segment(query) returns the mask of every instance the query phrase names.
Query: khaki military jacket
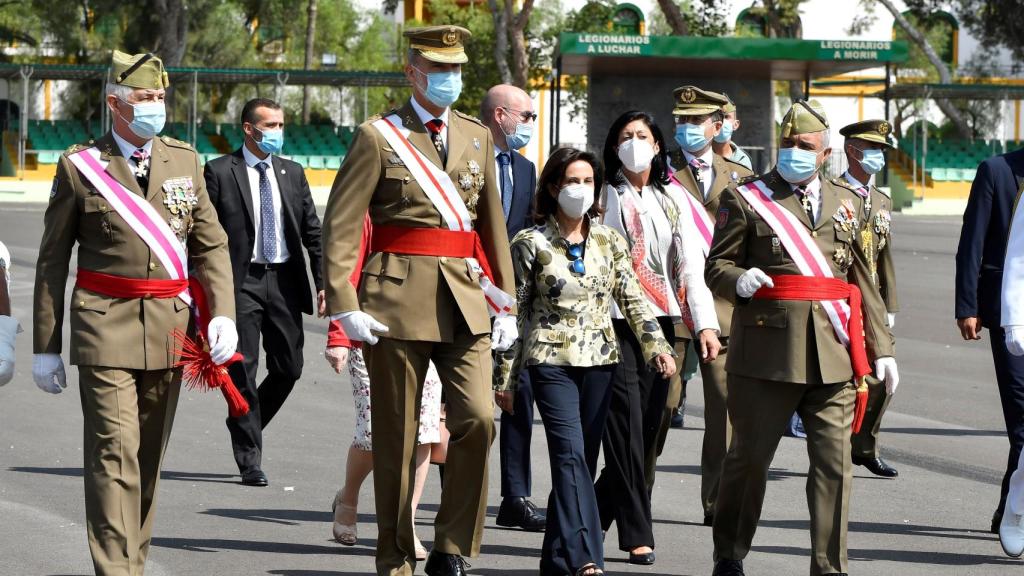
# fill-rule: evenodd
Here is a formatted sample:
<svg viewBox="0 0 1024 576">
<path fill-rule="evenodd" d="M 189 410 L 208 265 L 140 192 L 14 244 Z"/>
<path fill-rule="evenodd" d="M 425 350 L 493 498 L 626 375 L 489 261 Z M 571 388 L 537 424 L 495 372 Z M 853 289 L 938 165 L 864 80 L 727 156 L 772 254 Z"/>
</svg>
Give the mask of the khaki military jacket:
<svg viewBox="0 0 1024 576">
<path fill-rule="evenodd" d="M 373 225 L 447 229 L 444 220 L 406 166 L 375 127 L 371 125 L 377 116 L 358 126 L 351 148 L 333 183 L 323 222 L 324 248 L 324 274 L 328 311 L 333 314 L 361 309 L 390 328 L 387 337 L 406 340 L 449 342 L 463 320 L 473 335 L 490 333 L 490 317 L 476 273 L 463 258 L 371 253 L 364 266 L 358 293 L 349 280 L 359 255 L 364 217 L 368 209 Z M 489 130 L 474 118 L 452 110 L 449 115 L 447 161 L 444 167 L 427 131 L 409 102 L 395 112 L 411 132 L 408 138 L 413 147 L 450 176 L 468 208 L 490 264 L 494 283 L 508 294 L 513 294 L 513 274 L 493 155 L 493 145 Z"/>
<path fill-rule="evenodd" d="M 876 287 L 888 313 L 898 312 L 895 266 L 892 251 L 891 215 L 892 199 L 872 184 L 864 203 L 861 231 L 857 239 L 857 246 L 861 251 L 868 266 L 872 281 Z M 841 176 L 832 180 L 835 184 L 855 191 L 853 186 L 845 177 Z"/>
<path fill-rule="evenodd" d="M 552 216 L 546 223 L 523 230 L 514 237 L 511 248 L 515 272 L 520 337 L 507 352 L 495 355 L 495 388 L 501 390 L 512 389 L 518 381 L 516 376 L 521 368 L 543 364 L 580 367 L 607 365 L 619 362 L 621 354 L 612 324 L 611 305 L 615 302 L 639 341 L 644 359 L 651 360 L 661 353 L 674 354 L 665 337 L 633 270 L 628 246 L 624 238 L 613 228 L 590 220 L 584 251 L 584 275 L 571 272 L 568 245 Z"/>
<path fill-rule="evenodd" d="M 800 275 L 799 270 L 772 229 L 732 187 L 723 196 L 713 244 L 707 263 L 706 278 L 713 292 L 735 304 L 726 370 L 730 373 L 748 377 L 786 382 L 814 384 L 842 382 L 853 378 L 849 351 L 837 338 L 827 314 L 817 302 L 739 298 L 736 293 L 737 280 L 746 270 L 757 267 L 769 275 Z M 788 183 L 773 171 L 759 178 L 773 190 L 775 201 L 795 215 L 806 228 L 827 260 L 834 276 L 858 286 L 862 292 L 874 291 L 865 262 L 854 246 L 863 207 L 862 199 L 850 190 L 825 181 L 821 182 L 822 204 L 818 223 L 812 223 Z M 885 309 L 874 300 L 864 299 L 865 330 L 869 358 L 893 356 L 893 340 L 885 322 Z"/>
<path fill-rule="evenodd" d="M 141 238 L 134 232 L 69 160 L 69 155 L 91 146 L 99 148 L 107 173 L 133 193 L 145 197 L 172 228 L 186 247 L 191 273 L 205 285 L 212 316 L 235 317 L 235 306 L 227 239 L 207 195 L 198 156 L 187 144 L 167 137 L 155 138 L 152 144 L 148 188 L 142 191 L 132 170 L 110 133 L 97 140 L 68 148 L 59 161 L 49 204 L 44 215 L 44 227 L 37 263 L 34 296 L 34 353 L 61 353 L 66 286 L 73 246 L 78 245 L 77 267 L 134 279 L 169 279 L 169 275 Z M 186 304 L 180 298 L 118 299 L 75 288 L 70 301 L 70 358 L 71 364 L 145 370 L 170 369 L 178 359 L 173 331 L 189 329 L 192 317 Z"/>
<path fill-rule="evenodd" d="M 712 163 L 714 178 L 706 200 L 700 191 L 692 172 L 688 165 L 682 152 L 677 150 L 673 157 L 673 166 L 682 166 L 675 174 L 676 178 L 687 192 L 703 204 L 712 221 L 716 220 L 723 193 L 729 187 L 736 184 L 739 180 L 751 176 L 752 172 L 742 164 L 714 153 Z M 715 300 L 715 306 L 721 331 L 721 338 L 729 338 L 733 306 L 728 300 L 716 295 Z M 692 339 L 684 325 L 684 337 Z"/>
</svg>

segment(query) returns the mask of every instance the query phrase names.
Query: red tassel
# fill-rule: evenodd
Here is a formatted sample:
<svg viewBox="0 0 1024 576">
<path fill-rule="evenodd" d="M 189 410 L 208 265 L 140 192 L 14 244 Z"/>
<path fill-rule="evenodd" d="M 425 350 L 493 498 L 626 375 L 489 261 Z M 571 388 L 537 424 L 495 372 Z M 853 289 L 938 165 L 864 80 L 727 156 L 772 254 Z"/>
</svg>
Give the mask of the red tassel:
<svg viewBox="0 0 1024 576">
<path fill-rule="evenodd" d="M 177 352 L 181 357 L 176 367 L 183 367 L 182 381 L 188 388 L 203 391 L 219 388 L 227 402 L 230 417 L 238 417 L 247 413 L 249 409 L 247 402 L 232 382 L 227 367 L 243 358 L 240 353 L 236 353 L 223 365 L 215 364 L 205 346 L 205 342 L 201 333 L 197 334 L 195 341 L 179 330 L 175 330 L 174 337 L 180 348 Z"/>
<path fill-rule="evenodd" d="M 861 377 L 857 388 L 853 422 L 852 427 L 853 434 L 859 433 L 863 423 L 866 414 L 868 401 L 868 386 L 865 378 Z"/>
</svg>

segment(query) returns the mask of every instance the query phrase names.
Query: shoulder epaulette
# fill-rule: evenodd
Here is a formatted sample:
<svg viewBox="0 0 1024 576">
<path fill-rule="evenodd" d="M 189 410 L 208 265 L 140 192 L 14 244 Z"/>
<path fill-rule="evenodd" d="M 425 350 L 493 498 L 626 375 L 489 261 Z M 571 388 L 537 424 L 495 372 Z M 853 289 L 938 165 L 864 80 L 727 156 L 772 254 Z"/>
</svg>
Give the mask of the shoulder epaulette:
<svg viewBox="0 0 1024 576">
<path fill-rule="evenodd" d="M 191 145 L 188 143 L 165 135 L 160 137 L 161 141 L 166 145 L 178 148 L 186 149 L 192 151 L 194 151 Z"/>
<path fill-rule="evenodd" d="M 839 186 L 851 191 L 856 192 L 856 190 L 850 182 L 845 178 L 841 176 L 830 179 L 830 182 L 835 185 Z"/>
<path fill-rule="evenodd" d="M 470 121 L 486 129 L 486 127 L 480 119 L 474 116 L 469 115 L 457 110 L 453 109 L 452 111 L 458 116 L 463 119 Z"/>
<path fill-rule="evenodd" d="M 738 181 L 736 185 L 744 185 L 762 179 L 762 175 L 756 174 L 751 175 L 743 178 Z"/>
<path fill-rule="evenodd" d="M 876 186 L 872 185 L 871 188 L 874 191 L 876 191 L 880 194 L 886 197 L 891 199 L 891 192 L 888 190 L 880 188 Z"/>
<path fill-rule="evenodd" d="M 90 140 L 88 144 L 78 143 L 73 144 L 66 149 L 63 154 L 66 156 L 70 155 L 87 148 L 91 146 L 95 141 Z"/>
</svg>

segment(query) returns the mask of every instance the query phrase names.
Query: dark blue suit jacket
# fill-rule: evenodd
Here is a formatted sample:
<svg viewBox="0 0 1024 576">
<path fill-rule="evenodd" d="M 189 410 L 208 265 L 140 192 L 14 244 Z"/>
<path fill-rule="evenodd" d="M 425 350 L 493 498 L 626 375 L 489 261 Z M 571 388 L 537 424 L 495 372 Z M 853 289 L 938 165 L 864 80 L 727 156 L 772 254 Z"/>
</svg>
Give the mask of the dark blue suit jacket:
<svg viewBox="0 0 1024 576">
<path fill-rule="evenodd" d="M 533 201 L 537 178 L 535 164 L 516 151 L 513 151 L 511 165 L 513 184 L 513 196 L 508 219 L 506 223 L 508 235 L 510 240 L 522 229 L 533 225 L 532 217 Z"/>
<path fill-rule="evenodd" d="M 986 159 L 978 169 L 963 218 L 963 224 L 956 259 L 955 318 L 979 317 L 983 327 L 991 329 L 1000 327 L 1002 273 L 1013 206 L 1021 183 L 1024 179 L 1024 149 Z"/>
</svg>

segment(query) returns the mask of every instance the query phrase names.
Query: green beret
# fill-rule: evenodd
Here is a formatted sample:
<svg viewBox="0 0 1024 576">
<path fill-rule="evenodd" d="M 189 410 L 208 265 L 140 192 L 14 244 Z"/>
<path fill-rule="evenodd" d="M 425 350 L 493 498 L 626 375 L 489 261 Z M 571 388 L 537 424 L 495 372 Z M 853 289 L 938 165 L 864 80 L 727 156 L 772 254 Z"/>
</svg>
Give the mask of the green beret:
<svg viewBox="0 0 1024 576">
<path fill-rule="evenodd" d="M 161 60 L 151 53 L 130 55 L 114 49 L 112 56 L 112 79 L 113 83 L 134 88 L 159 90 L 169 86 L 169 80 Z"/>
<path fill-rule="evenodd" d="M 888 121 L 884 120 L 872 119 L 874 120 L 866 120 L 847 125 L 840 130 L 840 134 L 849 139 L 858 139 L 881 144 L 889 148 L 894 148 L 890 135 L 891 135 L 892 127 Z"/>
<path fill-rule="evenodd" d="M 818 101 L 813 99 L 809 101 L 798 100 L 794 102 L 783 119 L 780 133 L 782 137 L 825 131 L 830 127 L 823 108 Z"/>
<path fill-rule="evenodd" d="M 435 62 L 451 64 L 468 62 L 468 58 L 465 52 L 465 43 L 472 35 L 470 31 L 463 27 L 452 25 L 434 26 L 409 28 L 404 31 L 404 36 L 410 40 L 410 48 L 416 50 L 422 57 Z"/>
<path fill-rule="evenodd" d="M 722 105 L 728 103 L 728 99 L 724 96 L 714 92 L 706 91 L 694 86 L 682 86 L 674 90 L 675 106 L 672 112 L 674 116 L 698 116 L 710 114 L 721 109 Z"/>
</svg>

